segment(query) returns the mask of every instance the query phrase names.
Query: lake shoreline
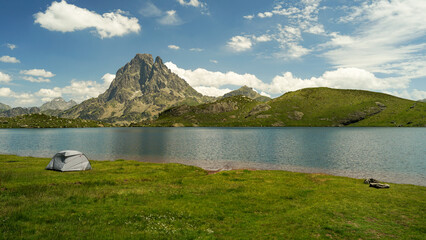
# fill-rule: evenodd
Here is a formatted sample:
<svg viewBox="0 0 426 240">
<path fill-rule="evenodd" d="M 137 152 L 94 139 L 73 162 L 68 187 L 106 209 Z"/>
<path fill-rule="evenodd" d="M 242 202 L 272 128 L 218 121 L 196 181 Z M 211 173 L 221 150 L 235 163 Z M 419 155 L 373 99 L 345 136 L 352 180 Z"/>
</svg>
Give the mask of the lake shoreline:
<svg viewBox="0 0 426 240">
<path fill-rule="evenodd" d="M 324 169 L 312 168 L 297 166 L 290 166 L 270 168 L 266 167 L 255 167 L 249 164 L 244 166 L 239 167 L 230 163 L 226 163 L 226 167 L 222 168 L 203 167 L 202 164 L 196 164 L 198 160 L 188 160 L 164 158 L 154 158 L 152 157 L 148 158 L 138 159 L 128 158 L 106 159 L 95 159 L 89 158 L 90 161 L 97 161 L 101 162 L 108 161 L 112 162 L 117 161 L 133 161 L 152 164 L 180 164 L 186 166 L 200 167 L 210 175 L 228 171 L 241 171 L 245 170 L 252 171 L 280 171 L 293 173 L 297 173 L 319 175 L 342 177 L 345 177 L 353 179 L 362 180 L 368 178 L 373 178 L 385 183 L 394 184 L 402 184 L 426 187 L 426 183 L 422 184 L 425 180 L 423 179 L 415 181 L 414 180 L 408 181 L 393 181 L 381 175 L 367 175 L 357 172 L 353 172 L 350 174 Z M 36 158 L 42 158 L 49 159 L 52 157 L 40 156 L 28 156 L 13 154 L 6 154 L 0 153 L 0 155 L 7 156 L 12 156 Z"/>
</svg>

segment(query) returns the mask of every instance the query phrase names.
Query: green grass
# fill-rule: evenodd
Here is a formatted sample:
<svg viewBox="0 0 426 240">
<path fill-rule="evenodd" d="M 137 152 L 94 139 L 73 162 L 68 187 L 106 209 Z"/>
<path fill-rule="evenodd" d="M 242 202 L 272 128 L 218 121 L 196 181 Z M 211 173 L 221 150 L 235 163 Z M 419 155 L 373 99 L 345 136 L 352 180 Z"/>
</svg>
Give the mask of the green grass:
<svg viewBox="0 0 426 240">
<path fill-rule="evenodd" d="M 381 93 L 357 90 L 348 90 L 324 88 L 309 88 L 290 92 L 266 102 L 271 108 L 265 111 L 250 115 L 251 110 L 262 103 L 238 96 L 226 98 L 213 103 L 190 107 L 191 111 L 180 114 L 171 114 L 173 109 L 163 112 L 156 121 L 138 123 L 137 126 L 171 126 L 176 123 L 185 126 L 216 126 L 221 127 L 244 126 L 309 126 L 318 127 L 341 126 L 372 126 L 395 127 L 426 127 L 426 103 L 408 100 Z M 234 102 L 238 105 L 238 109 L 232 111 L 217 113 L 199 111 L 222 101 Z"/>
<path fill-rule="evenodd" d="M 69 119 L 56 117 L 43 114 L 37 114 L 30 114 L 13 117 L 9 118 L 10 117 L 0 117 L 0 128 L 73 128 L 96 127 L 102 127 L 111 126 L 111 124 L 105 123 L 100 121 L 77 119 Z"/>
<path fill-rule="evenodd" d="M 49 159 L 0 155 L 0 239 L 424 239 L 426 232 L 426 188 L 420 186 L 392 184 L 390 189 L 373 189 L 364 184 L 362 180 L 318 174 L 306 174 L 281 171 L 261 171 L 239 170 L 221 172 L 209 175 L 204 169 L 177 164 L 157 164 L 123 160 L 113 161 L 90 161 L 94 169 L 84 172 L 70 172 L 66 173 L 43 170 Z"/>
</svg>

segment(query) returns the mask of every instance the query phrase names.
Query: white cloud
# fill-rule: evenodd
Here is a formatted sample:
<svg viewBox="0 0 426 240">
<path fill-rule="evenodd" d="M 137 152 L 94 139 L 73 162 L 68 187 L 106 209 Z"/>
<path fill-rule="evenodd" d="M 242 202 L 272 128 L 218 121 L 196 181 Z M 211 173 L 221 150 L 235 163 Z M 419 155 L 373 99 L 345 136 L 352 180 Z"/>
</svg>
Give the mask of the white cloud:
<svg viewBox="0 0 426 240">
<path fill-rule="evenodd" d="M 264 83 L 260 80 L 254 75 L 250 74 L 239 74 L 231 71 L 226 73 L 209 71 L 205 69 L 199 68 L 195 70 L 187 70 L 177 67 L 174 63 L 170 62 L 166 62 L 165 64 L 169 69 L 180 77 L 187 81 L 192 87 L 214 87 L 218 88 L 227 85 L 241 86 L 245 85 L 260 89 L 267 88 L 267 84 Z"/>
<path fill-rule="evenodd" d="M 38 83 L 46 82 L 50 82 L 50 79 L 48 79 L 40 77 L 36 78 L 31 76 L 23 76 L 22 78 L 27 81 Z"/>
<path fill-rule="evenodd" d="M 17 93 L 13 91 L 9 88 L 0 88 L 0 97 L 12 98 L 15 99 L 15 104 L 19 105 L 19 106 L 31 104 L 35 103 L 37 100 L 38 99 L 34 98 L 34 95 L 29 93 Z"/>
<path fill-rule="evenodd" d="M 20 74 L 22 74 L 34 76 L 48 78 L 54 77 L 56 75 L 51 72 L 47 71 L 43 69 L 33 69 L 29 70 L 24 70 L 20 71 Z"/>
<path fill-rule="evenodd" d="M 101 83 L 94 81 L 80 81 L 72 79 L 70 85 L 63 87 L 55 87 L 52 89 L 40 89 L 40 91 L 36 93 L 37 96 L 45 98 L 45 100 L 50 98 L 52 99 L 57 96 L 66 96 L 71 99 L 75 100 L 77 102 L 81 102 L 90 98 L 97 97 L 108 89 L 111 83 L 114 79 L 115 75 L 107 73 L 100 78 L 104 81 Z"/>
<path fill-rule="evenodd" d="M 62 97 L 62 96 L 61 92 L 56 91 L 51 89 L 40 89 L 39 91 L 35 93 L 36 96 L 41 97 L 42 97 L 42 102 L 47 102 L 53 100 L 53 99 L 58 97 Z"/>
<path fill-rule="evenodd" d="M 229 40 L 227 44 L 229 48 L 231 48 L 233 51 L 240 52 L 246 51 L 251 49 L 253 44 L 252 45 L 252 41 L 250 38 L 243 36 L 234 36 Z"/>
<path fill-rule="evenodd" d="M 18 47 L 14 44 L 7 43 L 6 46 L 11 50 L 13 50 Z"/>
<path fill-rule="evenodd" d="M 259 37 L 253 36 L 253 39 L 257 42 L 268 42 L 272 40 L 272 37 L 266 34 L 260 36 Z"/>
<path fill-rule="evenodd" d="M 142 16 L 147 17 L 158 17 L 164 14 L 163 13 L 157 6 L 156 6 L 152 3 L 151 2 L 147 2 L 144 7 L 139 12 Z"/>
<path fill-rule="evenodd" d="M 10 97 L 13 93 L 10 88 L 0 88 L 0 97 Z"/>
<path fill-rule="evenodd" d="M 264 41 L 276 41 L 279 45 L 280 50 L 274 53 L 273 56 L 284 59 L 298 59 L 310 53 L 313 49 L 309 49 L 302 45 L 303 41 L 302 33 L 305 33 L 319 35 L 327 35 L 323 25 L 318 22 L 320 0 L 304 0 L 300 1 L 296 1 L 288 8 L 289 3 L 279 2 L 271 11 L 260 12 L 255 15 L 248 15 L 243 17 L 247 19 L 252 19 L 255 17 L 262 18 L 270 18 L 276 16 L 285 16 L 285 26 L 278 24 L 276 29 L 266 29 L 266 34 L 259 37 L 252 36 L 253 41 L 261 42 Z"/>
<path fill-rule="evenodd" d="M 133 32 L 138 33 L 141 29 L 137 18 L 130 18 L 124 15 L 124 12 L 120 10 L 116 10 L 115 12 L 105 13 L 101 15 L 95 12 L 69 4 L 64 0 L 60 2 L 52 2 L 51 6 L 49 6 L 45 12 L 39 12 L 34 15 L 35 19 L 35 23 L 39 23 L 42 27 L 51 31 L 70 32 L 80 30 L 93 28 L 96 29 L 96 33 L 102 38 L 109 38 L 117 36 L 122 36 Z"/>
<path fill-rule="evenodd" d="M 210 59 L 212 60 L 208 60 L 211 62 L 217 64 L 219 62 L 216 60 Z"/>
<path fill-rule="evenodd" d="M 168 47 L 169 49 L 178 50 L 180 49 L 180 47 L 175 45 L 168 45 Z"/>
<path fill-rule="evenodd" d="M 204 49 L 198 48 L 192 48 L 188 50 L 195 52 L 200 52 L 204 51 Z"/>
<path fill-rule="evenodd" d="M 280 44 L 281 52 L 274 54 L 278 57 L 288 59 L 294 59 L 299 58 L 309 53 L 311 51 L 303 47 L 300 43 L 303 39 L 302 38 L 301 31 L 299 28 L 288 26 L 284 26 L 284 27 L 279 24 L 278 27 L 278 33 L 274 36 L 276 41 Z"/>
<path fill-rule="evenodd" d="M 198 87 L 194 87 L 195 90 L 204 95 L 209 96 L 217 97 L 222 96 L 227 93 L 232 91 L 232 90 L 227 88 L 223 89 L 221 89 L 214 87 L 210 87 L 200 86 Z"/>
<path fill-rule="evenodd" d="M 5 73 L 0 72 L 0 83 L 7 83 L 11 81 L 12 80 L 11 76 Z"/>
<path fill-rule="evenodd" d="M 1 62 L 10 63 L 20 63 L 20 61 L 14 57 L 6 56 L 2 56 L 1 58 L 0 56 L 0 60 Z"/>
<path fill-rule="evenodd" d="M 258 13 L 258 17 L 261 18 L 265 18 L 274 16 L 273 15 L 273 13 L 271 12 L 265 12 L 263 13 Z"/>
<path fill-rule="evenodd" d="M 187 70 L 177 67 L 173 62 L 166 62 L 165 65 L 173 72 L 188 82 L 193 87 L 203 93 L 208 93 L 213 96 L 213 92 L 219 94 L 221 90 L 229 90 L 221 88 L 231 85 L 236 86 L 241 86 L 245 85 L 258 90 L 264 95 L 275 95 L 310 87 L 325 87 L 345 89 L 358 89 L 365 90 L 388 91 L 391 89 L 404 89 L 408 88 L 409 80 L 402 78 L 378 78 L 372 73 L 362 69 L 354 68 L 341 68 L 331 71 L 326 71 L 319 77 L 312 77 L 308 79 L 304 79 L 293 76 L 292 72 L 287 72 L 281 75 L 275 76 L 270 83 L 266 83 L 259 79 L 254 75 L 246 73 L 240 74 L 233 72 L 221 73 L 223 72 L 214 72 L 199 68 L 195 70 Z"/>
<path fill-rule="evenodd" d="M 384 0 L 379 0 L 375 1 L 369 1 L 352 8 L 352 13 L 340 19 L 342 23 L 351 23 L 357 27 L 353 34 L 341 35 L 338 33 L 334 33 L 331 40 L 326 44 L 332 48 L 323 55 L 336 67 L 356 67 L 365 69 L 372 72 L 399 75 L 408 78 L 416 78 L 426 76 L 425 66 L 426 60 L 424 53 L 426 49 L 426 45 L 423 40 L 426 35 L 426 24 L 419 24 L 424 22 L 424 14 L 426 11 L 426 2 L 422 0 L 396 0 L 392 1 Z"/>
<path fill-rule="evenodd" d="M 198 0 L 187 0 L 189 1 L 183 0 L 177 0 L 177 2 L 181 5 L 185 6 L 200 7 L 205 7 L 205 3 L 201 2 Z"/>
<path fill-rule="evenodd" d="M 166 11 L 164 16 L 162 18 L 158 19 L 158 22 L 163 25 L 179 25 L 183 23 L 182 21 L 177 14 L 178 13 L 174 10 L 168 10 L 170 11 Z"/>
<path fill-rule="evenodd" d="M 104 84 L 109 86 L 112 82 L 115 79 L 116 75 L 108 73 L 106 73 L 106 75 L 105 73 L 101 79 L 104 81 Z"/>
</svg>

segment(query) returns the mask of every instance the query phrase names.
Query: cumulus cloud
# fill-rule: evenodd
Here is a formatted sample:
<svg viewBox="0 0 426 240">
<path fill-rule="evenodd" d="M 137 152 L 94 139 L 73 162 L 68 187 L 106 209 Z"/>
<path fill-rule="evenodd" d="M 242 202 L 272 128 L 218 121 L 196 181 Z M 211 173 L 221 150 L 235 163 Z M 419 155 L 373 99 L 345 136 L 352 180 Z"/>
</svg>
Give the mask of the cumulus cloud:
<svg viewBox="0 0 426 240">
<path fill-rule="evenodd" d="M 32 93 L 17 93 L 13 91 L 9 88 L 0 88 L 0 97 L 2 97 L 11 98 L 15 100 L 15 104 L 22 106 L 26 106 L 26 105 L 35 103 L 37 100 Z"/>
<path fill-rule="evenodd" d="M 215 64 L 219 63 L 218 62 L 217 60 L 212 59 L 210 60 L 209 61 Z"/>
<path fill-rule="evenodd" d="M 273 13 L 271 12 L 266 12 L 262 13 L 258 13 L 258 17 L 263 18 L 272 17 L 273 15 Z"/>
<path fill-rule="evenodd" d="M 232 51 L 239 52 L 247 51 L 251 49 L 256 43 L 268 42 L 272 40 L 272 36 L 267 34 L 264 34 L 260 36 L 251 35 L 241 36 L 235 36 L 230 39 L 227 44 L 227 45 Z"/>
<path fill-rule="evenodd" d="M 278 94 L 299 89 L 311 87 L 327 87 L 343 89 L 381 90 L 392 89 L 408 88 L 409 81 L 401 79 L 389 78 L 382 79 L 375 76 L 374 74 L 362 69 L 354 68 L 341 68 L 331 71 L 326 71 L 321 77 L 314 77 L 307 79 L 295 78 L 291 72 L 287 72 L 280 76 L 274 77 L 268 88 L 267 92 L 274 94 Z"/>
<path fill-rule="evenodd" d="M 46 82 L 50 82 L 50 79 L 48 79 L 40 77 L 34 78 L 36 77 L 28 76 L 23 76 L 22 78 L 27 81 L 32 82 L 39 83 Z"/>
<path fill-rule="evenodd" d="M 5 45 L 11 50 L 13 50 L 18 47 L 14 44 L 8 43 Z"/>
<path fill-rule="evenodd" d="M 33 69 L 29 70 L 24 70 L 20 71 L 20 74 L 22 74 L 34 76 L 48 78 L 54 77 L 56 75 L 51 72 L 47 71 L 43 69 Z"/>
<path fill-rule="evenodd" d="M 234 36 L 228 41 L 227 46 L 231 49 L 236 52 L 241 52 L 246 51 L 251 49 L 253 44 L 251 39 L 247 37 L 243 36 Z"/>
<path fill-rule="evenodd" d="M 222 89 L 214 87 L 210 87 L 201 86 L 197 87 L 194 87 L 195 90 L 204 95 L 209 96 L 217 97 L 222 96 L 227 93 L 231 92 L 233 90 L 226 88 Z"/>
<path fill-rule="evenodd" d="M 165 64 L 169 69 L 180 77 L 187 81 L 191 86 L 196 87 L 214 87 L 218 88 L 227 85 L 241 86 L 245 85 L 250 86 L 257 86 L 254 88 L 266 88 L 267 85 L 265 84 L 254 75 L 250 74 L 239 74 L 231 71 L 226 73 L 209 71 L 205 69 L 199 68 L 195 70 L 187 70 L 180 68 L 172 62 L 166 62 Z"/>
<path fill-rule="evenodd" d="M 242 17 L 245 19 L 252 20 L 254 17 L 254 15 L 247 15 Z"/>
<path fill-rule="evenodd" d="M 20 61 L 14 57 L 6 56 L 2 56 L 1 58 L 0 56 L 0 60 L 1 62 L 10 63 L 20 63 Z"/>
<path fill-rule="evenodd" d="M 13 93 L 10 88 L 0 88 L 0 97 L 10 97 L 12 94 Z"/>
<path fill-rule="evenodd" d="M 180 68 L 172 62 L 165 62 L 166 66 L 173 72 L 188 82 L 193 87 L 200 90 L 200 92 L 214 96 L 213 93 L 221 93 L 221 91 L 230 90 L 226 86 L 241 86 L 246 85 L 264 93 L 261 95 L 276 95 L 305 88 L 314 87 L 327 87 L 345 89 L 359 89 L 364 90 L 387 91 L 394 89 L 407 89 L 410 81 L 406 79 L 396 78 L 378 78 L 372 73 L 362 69 L 354 68 L 339 68 L 335 70 L 325 72 L 319 77 L 313 77 L 306 79 L 295 77 L 290 71 L 274 77 L 270 83 L 266 83 L 258 78 L 254 75 L 246 73 L 240 74 L 233 72 L 221 73 L 223 72 L 214 72 L 199 68 L 195 70 L 187 70 Z"/>
<path fill-rule="evenodd" d="M 104 81 L 104 85 L 108 85 L 109 86 L 112 82 L 115 79 L 116 75 L 108 73 L 107 73 L 103 75 L 101 79 Z"/>
<path fill-rule="evenodd" d="M 168 47 L 169 49 L 178 50 L 180 49 L 180 47 L 176 45 L 168 45 Z"/>
<path fill-rule="evenodd" d="M 11 81 L 12 80 L 11 76 L 5 73 L 1 72 L 0 73 L 0 83 L 7 83 Z"/>
<path fill-rule="evenodd" d="M 35 94 L 38 96 L 44 98 L 43 100 L 52 99 L 58 96 L 65 96 L 76 101 L 77 102 L 81 102 L 90 98 L 97 97 L 102 93 L 106 91 L 112 82 L 115 78 L 115 74 L 106 73 L 100 78 L 104 81 L 100 83 L 96 81 L 80 81 L 73 79 L 70 84 L 64 87 L 55 87 L 52 89 L 41 89 Z"/>
<path fill-rule="evenodd" d="M 105 13 L 101 15 L 93 11 L 70 4 L 69 4 L 64 0 L 60 2 L 52 2 L 51 6 L 49 6 L 45 12 L 39 12 L 34 15 L 36 23 L 40 24 L 40 26 L 51 31 L 70 32 L 86 29 L 94 29 L 100 38 L 109 38 L 117 36 L 122 36 L 133 32 L 138 33 L 141 29 L 137 18 L 132 17 L 132 18 L 127 17 L 123 11 L 117 9 L 115 12 Z"/>
<path fill-rule="evenodd" d="M 179 16 L 178 16 L 176 11 L 174 10 L 168 10 L 170 11 L 166 11 L 164 16 L 159 19 L 158 20 L 159 23 L 163 25 L 179 25 L 183 23 Z"/>
</svg>

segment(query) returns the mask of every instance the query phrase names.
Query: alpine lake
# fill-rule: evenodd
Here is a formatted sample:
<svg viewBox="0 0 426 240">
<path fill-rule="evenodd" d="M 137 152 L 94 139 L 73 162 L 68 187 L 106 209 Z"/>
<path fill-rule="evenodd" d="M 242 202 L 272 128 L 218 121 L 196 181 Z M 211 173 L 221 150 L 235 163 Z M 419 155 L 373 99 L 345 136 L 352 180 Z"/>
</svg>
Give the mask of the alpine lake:
<svg viewBox="0 0 426 240">
<path fill-rule="evenodd" d="M 311 173 L 321 173 L 358 178 L 373 177 L 382 181 L 426 186 L 426 128 L 308 128 L 300 127 L 296 128 L 96 128 L 50 129 L 0 129 L 0 154 L 14 154 L 22 156 L 49 157 L 62 150 L 73 149 L 83 152 L 92 160 L 106 160 L 127 159 L 147 162 L 166 163 L 171 162 L 197 166 L 211 171 L 235 169 L 257 169 L 280 170 Z"/>
</svg>

